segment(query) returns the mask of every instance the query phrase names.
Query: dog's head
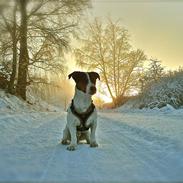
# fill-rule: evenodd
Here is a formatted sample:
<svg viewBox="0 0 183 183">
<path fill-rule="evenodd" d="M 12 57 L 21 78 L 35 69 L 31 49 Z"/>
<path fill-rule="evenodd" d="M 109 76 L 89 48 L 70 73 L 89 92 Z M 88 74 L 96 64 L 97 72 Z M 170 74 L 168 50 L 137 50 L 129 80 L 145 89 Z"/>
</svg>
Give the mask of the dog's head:
<svg viewBox="0 0 183 183">
<path fill-rule="evenodd" d="M 94 72 L 86 72 L 74 71 L 74 72 L 68 75 L 69 80 L 72 77 L 74 80 L 76 84 L 76 88 L 79 90 L 80 90 L 85 93 L 90 95 L 94 95 L 96 92 L 96 79 L 98 78 L 100 81 L 100 77 L 98 73 Z"/>
</svg>

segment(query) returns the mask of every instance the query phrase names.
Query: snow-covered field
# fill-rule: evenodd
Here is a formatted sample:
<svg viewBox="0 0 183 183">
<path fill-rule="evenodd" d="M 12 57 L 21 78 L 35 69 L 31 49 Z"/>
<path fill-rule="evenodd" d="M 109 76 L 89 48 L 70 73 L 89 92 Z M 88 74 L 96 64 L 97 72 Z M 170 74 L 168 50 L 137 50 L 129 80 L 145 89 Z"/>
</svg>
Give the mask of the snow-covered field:
<svg viewBox="0 0 183 183">
<path fill-rule="evenodd" d="M 55 181 L 64 182 L 151 182 L 183 182 L 183 110 L 174 110 L 168 109 L 163 111 L 153 110 L 115 110 L 99 112 L 97 135 L 99 146 L 98 148 L 91 148 L 86 144 L 79 144 L 77 150 L 72 152 L 66 150 L 66 146 L 61 145 L 60 141 L 65 123 L 66 112 L 60 112 L 0 112 L 0 182 L 15 181 L 20 181 L 51 182 Z"/>
</svg>

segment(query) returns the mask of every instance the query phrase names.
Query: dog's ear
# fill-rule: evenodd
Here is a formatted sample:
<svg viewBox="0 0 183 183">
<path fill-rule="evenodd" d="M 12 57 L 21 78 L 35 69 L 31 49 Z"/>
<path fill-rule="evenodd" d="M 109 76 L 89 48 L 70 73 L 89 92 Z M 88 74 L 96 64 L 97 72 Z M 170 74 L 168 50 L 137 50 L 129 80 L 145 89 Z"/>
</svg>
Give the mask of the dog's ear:
<svg viewBox="0 0 183 183">
<path fill-rule="evenodd" d="M 68 79 L 70 79 L 74 74 L 74 72 L 73 72 L 68 75 Z"/>
<path fill-rule="evenodd" d="M 100 79 L 100 75 L 96 72 L 90 72 L 89 74 L 92 78 L 96 80 L 97 79 L 101 80 Z"/>
<path fill-rule="evenodd" d="M 76 83 L 81 77 L 82 79 L 82 73 L 79 71 L 75 71 L 70 74 L 68 76 L 69 79 L 72 77 Z"/>
</svg>

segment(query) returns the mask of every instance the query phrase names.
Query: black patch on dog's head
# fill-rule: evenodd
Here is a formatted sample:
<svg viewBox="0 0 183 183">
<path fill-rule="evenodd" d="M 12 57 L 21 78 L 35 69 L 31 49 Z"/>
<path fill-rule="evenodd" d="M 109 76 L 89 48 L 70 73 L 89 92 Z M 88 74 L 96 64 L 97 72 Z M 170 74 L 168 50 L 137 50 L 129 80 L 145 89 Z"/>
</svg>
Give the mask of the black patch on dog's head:
<svg viewBox="0 0 183 183">
<path fill-rule="evenodd" d="M 74 72 L 68 75 L 69 80 L 72 77 L 74 80 L 76 84 L 76 88 L 86 93 L 87 92 L 86 89 L 87 91 L 87 86 L 89 83 L 89 81 L 86 73 L 85 72 L 75 71 Z M 87 72 L 90 80 L 93 85 L 97 84 L 96 83 L 96 82 L 97 77 L 100 81 L 100 77 L 98 73 L 94 72 Z M 92 94 L 96 93 L 96 89 L 95 87 L 95 92 Z"/>
<path fill-rule="evenodd" d="M 78 71 L 74 71 L 74 72 L 68 75 L 69 80 L 71 78 L 71 76 L 74 80 L 76 84 L 77 89 L 78 89 L 86 93 L 86 88 L 88 83 L 88 79 L 86 73 Z"/>
</svg>

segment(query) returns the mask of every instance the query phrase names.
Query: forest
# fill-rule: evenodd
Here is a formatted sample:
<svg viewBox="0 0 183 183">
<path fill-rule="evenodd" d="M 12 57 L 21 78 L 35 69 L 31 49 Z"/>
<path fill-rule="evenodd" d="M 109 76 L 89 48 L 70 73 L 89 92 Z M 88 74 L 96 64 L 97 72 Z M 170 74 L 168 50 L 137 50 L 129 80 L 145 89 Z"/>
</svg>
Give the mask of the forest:
<svg viewBox="0 0 183 183">
<path fill-rule="evenodd" d="M 9 1 L 1 1 L 0 8 L 0 87 L 7 92 L 31 103 L 29 99 L 31 95 L 53 103 L 59 100 L 63 105 L 67 106 L 72 94 L 73 88 L 72 84 L 68 82 L 67 77 L 70 70 L 74 70 L 74 64 L 81 70 L 92 71 L 97 71 L 101 76 L 101 80 L 99 88 L 99 95 L 94 99 L 100 108 L 117 107 L 125 103 L 130 99 L 138 98 L 141 102 L 140 108 L 149 106 L 141 101 L 146 95 L 148 88 L 154 87 L 158 85 L 158 90 L 165 87 L 161 83 L 166 80 L 170 83 L 179 74 L 182 78 L 183 72 L 181 66 L 176 70 L 166 70 L 161 61 L 155 55 L 151 56 L 147 55 L 141 48 L 135 48 L 132 43 L 131 36 L 128 29 L 122 24 L 120 20 L 113 20 L 110 16 L 103 19 L 97 17 L 90 21 L 84 21 L 85 12 L 89 9 L 92 9 L 92 2 L 88 0 L 42 0 L 38 1 L 32 0 L 13 0 Z M 183 87 L 180 81 L 175 92 L 163 91 L 168 96 L 165 100 L 162 105 L 171 104 L 176 108 L 183 105 L 182 96 Z M 162 98 L 160 93 L 159 98 L 155 96 L 151 103 L 155 103 L 160 107 L 158 103 L 162 103 Z M 177 104 L 172 104 L 171 97 L 172 99 L 176 91 Z M 72 56 L 73 62 L 69 60 Z M 67 92 L 69 87 L 71 92 Z M 108 100 L 105 99 L 107 95 Z"/>
</svg>

